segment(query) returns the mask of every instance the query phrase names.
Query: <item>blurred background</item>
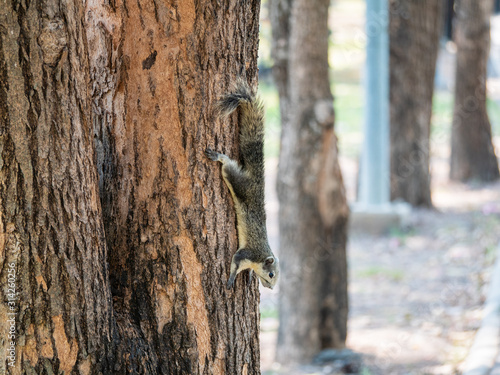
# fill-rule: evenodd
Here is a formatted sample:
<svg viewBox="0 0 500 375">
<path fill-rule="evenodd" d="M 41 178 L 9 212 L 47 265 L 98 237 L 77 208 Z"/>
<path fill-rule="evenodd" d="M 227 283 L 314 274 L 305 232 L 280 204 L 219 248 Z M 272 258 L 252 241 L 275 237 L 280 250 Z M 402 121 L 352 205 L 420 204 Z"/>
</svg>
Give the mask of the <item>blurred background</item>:
<svg viewBox="0 0 500 375">
<path fill-rule="evenodd" d="M 367 28 L 370 0 L 332 0 L 329 5 L 327 51 L 329 85 L 333 96 L 334 116 L 331 120 L 338 142 L 325 157 L 338 159 L 345 191 L 337 187 L 328 190 L 333 198 L 345 195 L 350 211 L 346 246 L 348 308 L 338 301 L 342 292 L 310 302 L 305 284 L 312 283 L 311 290 L 324 288 L 325 282 L 304 277 L 304 253 L 289 249 L 289 241 L 301 242 L 279 231 L 293 229 L 293 223 L 286 222 L 288 216 L 301 216 L 301 208 L 286 212 L 282 206 L 294 185 L 283 183 L 287 163 L 280 159 L 280 141 L 289 142 L 286 132 L 293 133 L 293 124 L 282 131 L 279 90 L 276 81 L 276 42 L 273 38 L 273 17 L 280 2 L 263 0 L 261 13 L 259 64 L 259 91 L 266 110 L 266 200 L 269 241 L 284 267 L 278 288 L 272 291 L 261 287 L 261 361 L 263 374 L 461 374 L 475 334 L 480 325 L 488 286 L 496 257 L 500 231 L 500 188 L 497 157 L 500 145 L 500 7 L 499 1 L 423 1 L 389 1 L 386 13 L 373 13 L 374 18 L 381 26 L 373 33 Z M 387 178 L 387 201 L 360 204 L 360 184 L 371 185 L 360 177 L 363 163 L 369 168 L 380 159 L 362 159 L 368 154 L 365 135 L 371 126 L 387 134 L 386 165 L 380 173 L 380 179 Z M 380 102 L 370 103 L 370 64 L 381 63 L 367 60 L 367 45 L 372 37 L 377 38 L 387 33 L 387 55 L 377 77 L 383 81 L 387 73 L 387 129 L 377 127 L 377 119 L 367 119 L 367 108 Z M 345 339 L 341 322 L 332 323 L 340 334 L 331 340 L 320 333 L 329 328 L 322 300 L 331 298 L 339 309 L 330 311 L 340 322 L 347 312 L 347 328 Z M 302 309 L 303 304 L 320 304 L 318 319 L 315 310 Z M 288 91 L 295 86 L 292 65 L 288 74 Z M 324 151 L 314 149 L 309 159 L 321 159 Z M 333 245 L 323 245 L 342 252 L 342 244 L 333 238 Z M 290 25 L 296 24 L 299 10 L 291 10 Z M 293 99 L 288 98 L 286 111 L 294 113 Z M 324 224 L 328 243 L 328 231 L 336 231 L 335 226 Z M 309 324 L 319 325 L 319 333 L 314 333 Z M 325 223 L 325 213 L 319 212 L 320 222 Z M 314 168 L 310 160 L 301 169 Z M 331 285 L 343 284 L 340 276 Z M 316 227 L 314 219 L 302 218 Z M 313 348 L 304 355 L 301 347 Z M 317 21 L 305 18 L 306 25 Z M 332 269 L 332 277 L 340 273 Z M 293 329 L 304 325 L 303 331 Z M 342 206 L 333 204 L 331 210 Z"/>
</svg>

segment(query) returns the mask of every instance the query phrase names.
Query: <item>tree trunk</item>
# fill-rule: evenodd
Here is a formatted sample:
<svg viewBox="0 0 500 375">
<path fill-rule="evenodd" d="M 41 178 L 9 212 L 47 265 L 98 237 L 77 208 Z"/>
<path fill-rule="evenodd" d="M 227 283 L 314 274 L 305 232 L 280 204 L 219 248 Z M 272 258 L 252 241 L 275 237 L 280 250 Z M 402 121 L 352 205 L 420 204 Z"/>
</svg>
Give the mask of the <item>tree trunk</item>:
<svg viewBox="0 0 500 375">
<path fill-rule="evenodd" d="M 234 207 L 217 165 L 204 158 L 206 146 L 233 156 L 238 153 L 237 121 L 218 121 L 213 112 L 213 105 L 239 75 L 256 85 L 259 1 L 113 2 L 109 5 L 90 0 L 85 4 L 53 1 L 41 4 L 9 2 L 0 12 L 0 242 L 1 278 L 7 286 L 9 263 L 14 263 L 17 271 L 16 364 L 10 373 L 199 374 L 259 374 L 259 295 L 256 280 L 249 286 L 243 277 L 238 279 L 235 291 L 225 290 L 231 258 L 237 247 Z M 8 349 L 9 305 L 1 303 L 0 312 L 3 346 Z M 8 300 L 7 291 L 2 289 L 4 302 Z"/>
<path fill-rule="evenodd" d="M 103 182 L 101 192 L 115 309 L 139 334 L 150 351 L 151 367 L 164 374 L 220 373 L 249 374 L 259 373 L 258 325 L 259 319 L 257 282 L 248 291 L 243 290 L 241 280 L 235 293 L 225 290 L 231 257 L 237 248 L 234 208 L 217 164 L 208 162 L 204 154 L 206 146 L 233 156 L 237 153 L 237 135 L 234 122 L 230 127 L 215 119 L 212 106 L 239 74 L 256 83 L 259 1 L 249 2 L 230 1 L 219 5 L 217 1 L 154 3 L 125 2 L 108 20 L 119 24 L 110 35 L 101 36 L 99 28 L 93 37 L 100 41 L 100 49 L 92 53 L 95 72 L 106 72 L 93 78 L 100 83 L 93 96 L 97 103 L 95 130 L 100 174 Z"/>
<path fill-rule="evenodd" d="M 486 92 L 487 66 L 490 43 L 490 18 L 492 10 L 492 1 L 457 0 L 457 29 L 456 33 L 457 53 L 457 60 L 454 109 L 451 146 L 450 175 L 451 179 L 465 182 L 469 180 L 492 181 L 500 178 L 497 160 L 492 142 L 491 127 L 486 108 Z"/>
<path fill-rule="evenodd" d="M 443 1 L 429 0 L 412 0 L 404 2 L 397 0 L 391 0 L 390 5 L 390 102 L 391 164 L 391 200 L 401 199 L 415 206 L 431 207 L 430 174 L 429 166 L 430 158 L 430 127 L 435 70 L 442 26 Z"/>
<path fill-rule="evenodd" d="M 84 9 L 79 1 L 33 3 L 9 1 L 2 3 L 0 14 L 0 255 L 1 268 L 0 339 L 2 349 L 0 372 L 14 374 L 111 373 L 114 357 L 110 350 L 115 331 L 106 255 L 106 251 L 91 133 L 89 66 L 84 30 L 81 26 Z"/>
<path fill-rule="evenodd" d="M 337 156 L 337 141 L 333 127 L 334 122 L 333 99 L 329 84 L 328 57 L 328 0 L 293 0 L 285 1 L 273 0 L 270 4 L 273 33 L 273 51 L 276 64 L 273 71 L 280 93 L 280 104 L 282 116 L 282 131 L 278 181 L 280 232 L 280 260 L 282 280 L 280 284 L 280 325 L 278 337 L 277 358 L 283 363 L 308 361 L 323 348 L 342 348 L 345 344 L 348 306 L 347 301 L 347 269 L 345 252 L 348 211 L 343 183 Z"/>
</svg>

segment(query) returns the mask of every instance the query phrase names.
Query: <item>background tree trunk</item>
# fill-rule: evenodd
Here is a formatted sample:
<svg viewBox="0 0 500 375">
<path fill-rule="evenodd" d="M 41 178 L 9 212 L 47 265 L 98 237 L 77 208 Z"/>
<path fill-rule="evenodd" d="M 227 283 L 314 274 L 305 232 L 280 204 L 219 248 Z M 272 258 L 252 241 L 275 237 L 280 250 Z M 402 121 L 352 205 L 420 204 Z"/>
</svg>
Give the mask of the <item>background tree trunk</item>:
<svg viewBox="0 0 500 375">
<path fill-rule="evenodd" d="M 442 21 L 443 1 L 413 0 L 408 1 L 390 0 L 390 103 L 391 165 L 391 200 L 401 199 L 415 206 L 432 207 L 430 187 L 430 127 L 435 69 L 439 46 L 439 40 L 442 29 Z"/>
<path fill-rule="evenodd" d="M 281 363 L 308 361 L 323 348 L 342 348 L 345 344 L 348 306 L 347 299 L 347 269 L 345 252 L 348 211 L 343 183 L 337 156 L 337 141 L 333 127 L 334 121 L 333 98 L 330 90 L 328 64 L 328 0 L 304 0 L 282 1 L 273 0 L 270 5 L 273 34 L 273 51 L 276 64 L 273 71 L 280 93 L 280 104 L 282 116 L 282 131 L 278 181 L 278 190 L 280 205 L 280 262 L 283 281 L 280 285 L 280 326 L 278 336 L 277 357 Z"/>
<path fill-rule="evenodd" d="M 0 229 L 1 279 L 6 286 L 8 263 L 16 263 L 19 291 L 17 325 L 17 367 L 10 373 L 199 374 L 259 374 L 259 296 L 256 279 L 248 289 L 245 277 L 238 278 L 235 291 L 225 290 L 231 258 L 237 247 L 234 207 L 220 174 L 220 166 L 203 157 L 206 146 L 231 155 L 238 155 L 236 117 L 222 123 L 213 115 L 213 105 L 239 75 L 256 85 L 259 1 L 134 2 L 120 1 L 105 5 L 95 0 L 89 0 L 86 4 L 51 1 L 40 4 L 10 2 L 0 12 Z M 6 347 L 8 307 L 0 303 L 1 339 Z"/>
<path fill-rule="evenodd" d="M 456 38 L 457 48 L 457 61 L 455 89 L 455 99 L 452 132 L 450 170 L 450 178 L 454 180 L 465 181 L 474 179 L 484 181 L 491 181 L 499 178 L 498 164 L 492 141 L 491 127 L 486 108 L 486 92 L 487 66 L 490 44 L 490 20 L 493 1 L 458 0 L 456 4 L 457 16 Z"/>
</svg>

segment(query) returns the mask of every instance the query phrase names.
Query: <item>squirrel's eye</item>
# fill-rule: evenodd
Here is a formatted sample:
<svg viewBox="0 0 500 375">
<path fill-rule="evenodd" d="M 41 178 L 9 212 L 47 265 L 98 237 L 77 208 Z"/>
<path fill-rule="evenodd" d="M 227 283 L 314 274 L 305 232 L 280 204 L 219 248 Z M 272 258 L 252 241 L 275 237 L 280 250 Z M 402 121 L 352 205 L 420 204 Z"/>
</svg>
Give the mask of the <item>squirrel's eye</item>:
<svg viewBox="0 0 500 375">
<path fill-rule="evenodd" d="M 274 277 L 274 273 L 270 272 L 272 273 L 269 273 L 269 277 L 272 278 Z"/>
</svg>

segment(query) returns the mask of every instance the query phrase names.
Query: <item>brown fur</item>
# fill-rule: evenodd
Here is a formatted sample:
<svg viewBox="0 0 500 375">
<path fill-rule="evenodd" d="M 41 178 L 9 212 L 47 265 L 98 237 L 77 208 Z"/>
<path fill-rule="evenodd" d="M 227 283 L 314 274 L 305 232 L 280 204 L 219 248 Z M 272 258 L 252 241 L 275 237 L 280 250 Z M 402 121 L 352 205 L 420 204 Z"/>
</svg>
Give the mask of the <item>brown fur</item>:
<svg viewBox="0 0 500 375">
<path fill-rule="evenodd" d="M 264 157 L 263 153 L 264 131 L 264 112 L 262 104 L 249 87 L 245 81 L 239 79 L 232 93 L 225 95 L 218 103 L 217 110 L 222 117 L 226 117 L 239 108 L 240 112 L 240 132 L 239 136 L 241 164 L 225 155 L 206 149 L 206 155 L 212 160 L 222 162 L 222 175 L 231 193 L 235 206 L 237 217 L 239 248 L 232 258 L 231 273 L 227 286 L 232 288 L 237 274 L 246 269 L 256 273 L 263 285 L 272 289 L 278 280 L 279 272 L 279 263 L 269 247 L 266 228 L 266 218 L 264 200 Z"/>
</svg>

